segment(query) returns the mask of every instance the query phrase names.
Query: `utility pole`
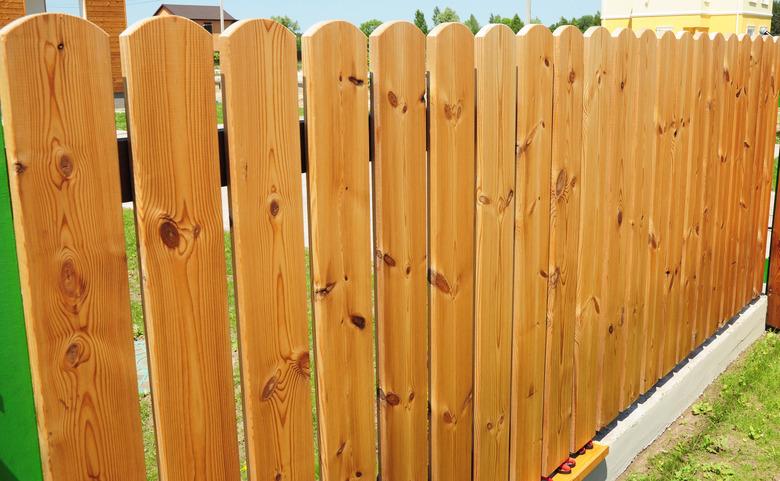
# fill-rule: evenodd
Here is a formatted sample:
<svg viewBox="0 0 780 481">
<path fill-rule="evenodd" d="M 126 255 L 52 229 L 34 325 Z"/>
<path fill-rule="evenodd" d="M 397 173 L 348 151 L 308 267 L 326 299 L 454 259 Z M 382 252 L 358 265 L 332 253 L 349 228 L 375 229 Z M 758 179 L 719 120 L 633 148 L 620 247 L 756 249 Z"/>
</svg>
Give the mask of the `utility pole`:
<svg viewBox="0 0 780 481">
<path fill-rule="evenodd" d="M 530 24 L 531 22 L 531 0 L 526 0 L 526 24 Z"/>
<path fill-rule="evenodd" d="M 224 26 L 224 9 L 223 0 L 220 0 L 220 33 L 223 33 L 225 29 Z"/>
</svg>

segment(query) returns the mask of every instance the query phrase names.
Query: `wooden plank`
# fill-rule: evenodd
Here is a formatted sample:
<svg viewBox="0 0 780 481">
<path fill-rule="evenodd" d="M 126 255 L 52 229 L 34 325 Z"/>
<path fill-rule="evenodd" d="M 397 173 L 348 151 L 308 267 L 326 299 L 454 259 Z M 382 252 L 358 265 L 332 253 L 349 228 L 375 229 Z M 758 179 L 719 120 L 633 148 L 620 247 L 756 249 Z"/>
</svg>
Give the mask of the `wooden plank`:
<svg viewBox="0 0 780 481">
<path fill-rule="evenodd" d="M 609 86 L 613 73 L 608 67 L 610 32 L 602 27 L 592 27 L 584 34 L 584 60 L 582 138 L 581 194 L 577 275 L 577 301 L 574 356 L 575 371 L 574 404 L 574 446 L 582 446 L 592 439 L 598 426 L 598 410 L 601 404 L 604 385 L 599 374 L 603 365 L 604 354 L 601 324 L 603 299 L 602 292 L 603 256 L 586 255 L 602 249 L 605 230 L 605 185 L 607 143 L 602 135 L 607 128 L 610 108 L 610 95 Z"/>
<path fill-rule="evenodd" d="M 161 478 L 168 480 L 235 480 L 239 478 L 235 407 L 227 310 L 226 273 L 222 224 L 211 36 L 201 27 L 185 18 L 169 16 L 146 19 L 124 32 L 121 37 L 123 72 L 126 78 L 128 116 L 133 152 L 135 204 L 154 413 Z"/>
<path fill-rule="evenodd" d="M 542 424 L 549 250 L 551 151 L 552 130 L 553 36 L 546 27 L 537 24 L 525 26 L 517 35 L 517 57 L 518 73 L 517 110 L 516 185 L 514 279 L 511 418 L 510 439 L 510 481 L 537 481 L 541 474 Z"/>
<path fill-rule="evenodd" d="M 731 172 L 735 159 L 731 151 L 733 132 L 732 125 L 735 113 L 736 101 L 736 92 L 735 81 L 737 69 L 737 53 L 739 41 L 735 35 L 729 35 L 725 41 L 725 51 L 723 61 L 723 73 L 720 86 L 722 98 L 722 113 L 717 141 L 718 171 L 718 194 L 714 215 L 715 226 L 714 245 L 714 277 L 713 304 L 710 315 L 713 326 L 713 331 L 724 324 L 727 318 L 723 299 L 727 294 L 729 262 L 727 256 L 729 238 L 728 231 L 728 210 L 731 193 Z"/>
<path fill-rule="evenodd" d="M 543 431 L 543 473 L 551 473 L 565 460 L 572 449 L 573 360 L 576 301 L 577 248 L 579 217 L 583 84 L 583 34 L 574 26 L 564 26 L 554 32 L 553 122 L 552 137 L 551 198 L 550 228 L 549 277 L 545 373 Z"/>
<path fill-rule="evenodd" d="M 28 348 L 15 237 L 3 126 L 0 118 L 0 273 L 0 312 L 4 313 L 3 328 L 0 332 L 0 344 L 4 346 L 0 354 L 0 371 L 4 373 L 0 380 L 0 396 L 2 403 L 0 414 L 0 431 L 5 434 L 0 440 L 0 451 L 4 460 L 0 463 L 0 478 L 9 480 L 24 479 L 39 481 L 43 479 L 37 430 L 37 426 Z"/>
<path fill-rule="evenodd" d="M 377 357 L 379 393 L 380 474 L 383 479 L 426 479 L 428 474 L 428 345 L 427 238 L 427 201 L 426 134 L 425 36 L 412 22 L 387 22 L 374 31 L 370 38 L 370 64 L 373 84 L 375 219 L 376 239 L 375 254 L 377 301 Z"/>
<path fill-rule="evenodd" d="M 577 464 L 568 475 L 561 473 L 556 475 L 554 479 L 557 481 L 581 481 L 586 479 L 604 460 L 609 453 L 609 448 L 607 445 L 594 442 L 592 449 L 587 450 L 585 454 L 577 457 Z"/>
<path fill-rule="evenodd" d="M 621 317 L 622 326 L 618 333 L 618 357 L 615 361 L 619 366 L 619 374 L 615 380 L 618 412 L 626 409 L 639 395 L 639 378 L 635 374 L 641 358 L 638 342 L 642 329 L 639 313 L 641 308 L 641 297 L 644 290 L 640 280 L 635 278 L 641 274 L 637 265 L 637 261 L 645 251 L 648 235 L 641 235 L 641 227 L 644 221 L 644 166 L 638 162 L 639 158 L 635 153 L 641 134 L 636 126 L 640 123 L 637 101 L 645 92 L 640 87 L 644 59 L 640 41 L 629 29 L 626 41 L 624 78 L 621 88 L 624 107 L 622 118 L 618 120 L 623 123 L 621 131 L 625 142 L 619 151 L 622 159 L 621 180 L 623 189 L 622 204 L 618 221 L 622 224 L 621 241 L 620 245 L 622 269 L 623 313 Z"/>
<path fill-rule="evenodd" d="M 24 313 L 27 332 L 44 480 L 58 481 L 110 479 L 144 480 L 145 474 L 130 315 L 127 264 L 125 258 L 108 39 L 100 29 L 80 18 L 59 14 L 24 17 L 7 26 L 0 34 L 0 91 Z"/>
<path fill-rule="evenodd" d="M 5 0 L 0 6 L 0 28 L 4 27 L 10 23 L 26 14 L 26 0 Z"/>
<path fill-rule="evenodd" d="M 429 73 L 430 150 L 429 155 L 430 282 L 431 456 L 431 480 L 436 481 L 466 481 L 471 479 L 472 463 L 474 300 L 474 249 L 475 122 L 474 118 L 475 102 L 474 43 L 472 32 L 461 23 L 448 23 L 437 26 L 427 37 L 427 66 Z"/>
<path fill-rule="evenodd" d="M 665 314 L 668 298 L 665 288 L 668 284 L 668 278 L 666 266 L 669 251 L 672 242 L 669 234 L 673 171 L 671 163 L 676 115 L 674 105 L 679 76 L 674 68 L 669 69 L 670 65 L 676 65 L 677 51 L 674 34 L 666 31 L 658 40 L 657 71 L 657 93 L 655 109 L 655 155 L 653 175 L 651 177 L 653 184 L 653 203 L 649 218 L 648 231 L 648 244 L 650 249 L 648 271 L 650 278 L 648 285 L 648 315 L 652 318 L 653 331 L 647 333 L 651 338 L 648 346 L 646 367 L 647 389 L 663 376 L 663 364 L 670 326 L 667 324 Z"/>
<path fill-rule="evenodd" d="M 682 352 L 682 340 L 691 329 L 690 320 L 683 316 L 683 280 L 681 275 L 683 259 L 685 212 L 691 200 L 691 192 L 688 186 L 688 157 L 691 117 L 690 106 L 687 99 L 692 95 L 691 75 L 692 67 L 692 35 L 688 32 L 678 32 L 674 41 L 677 52 L 677 57 L 675 66 L 665 65 L 667 69 L 673 68 L 676 72 L 675 79 L 678 84 L 674 87 L 675 97 L 673 108 L 674 116 L 672 123 L 672 179 L 671 190 L 669 245 L 666 267 L 667 281 L 664 288 L 668 294 L 665 314 L 667 325 L 668 340 L 664 357 L 662 376 L 670 372 L 674 367 L 689 351 Z"/>
<path fill-rule="evenodd" d="M 753 292 L 755 296 L 761 295 L 764 276 L 764 267 L 766 252 L 767 227 L 769 210 L 769 202 L 772 183 L 772 169 L 774 157 L 774 152 L 778 98 L 778 77 L 780 73 L 780 67 L 777 62 L 780 57 L 780 39 L 764 37 L 763 61 L 767 62 L 767 75 L 764 80 L 768 90 L 764 98 L 765 123 L 762 129 L 763 134 L 759 156 L 762 173 L 759 186 L 760 192 L 758 200 L 759 217 L 758 215 L 755 253 L 756 257 L 753 278 Z"/>
<path fill-rule="evenodd" d="M 477 104 L 476 153 L 476 243 L 475 314 L 475 388 L 473 471 L 474 479 L 507 479 L 509 472 L 509 432 L 512 334 L 514 224 L 515 214 L 515 146 L 516 124 L 515 120 L 517 84 L 516 75 L 516 43 L 514 33 L 505 25 L 493 24 L 482 28 L 475 38 L 476 91 Z"/>
<path fill-rule="evenodd" d="M 628 157 L 625 131 L 622 121 L 627 115 L 629 101 L 633 103 L 634 99 L 627 98 L 625 87 L 627 82 L 628 60 L 630 53 L 630 32 L 626 29 L 620 29 L 608 40 L 606 90 L 609 101 L 605 114 L 605 123 L 602 127 L 602 133 L 607 135 L 599 140 L 606 143 L 606 156 L 600 168 L 604 170 L 603 206 L 599 214 L 602 218 L 603 240 L 600 248 L 604 250 L 598 281 L 602 283 L 601 307 L 604 314 L 600 319 L 598 335 L 602 355 L 597 369 L 600 380 L 598 420 L 598 427 L 604 426 L 617 416 L 619 411 L 621 370 L 624 366 L 622 360 L 625 355 L 625 319 L 626 315 L 625 266 L 627 254 L 624 250 L 627 232 L 624 221 L 624 198 L 626 194 L 624 180 L 624 164 Z M 582 257 L 599 251 L 597 246 L 592 252 L 582 251 Z"/>
<path fill-rule="evenodd" d="M 221 64 L 224 77 L 224 99 L 230 179 L 229 193 L 233 231 L 233 248 L 244 410 L 249 478 L 254 479 L 283 479 L 293 481 L 312 481 L 314 477 L 313 435 L 312 431 L 309 344 L 305 273 L 298 120 L 297 58 L 295 37 L 289 29 L 272 20 L 256 19 L 236 23 L 221 36 Z"/>
<path fill-rule="evenodd" d="M 762 59 L 764 42 L 761 36 L 752 37 L 749 68 L 748 105 L 745 120 L 746 125 L 745 142 L 746 147 L 745 158 L 745 168 L 743 188 L 744 201 L 747 205 L 747 209 L 743 235 L 744 247 L 741 251 L 740 262 L 739 296 L 743 304 L 752 300 L 752 280 L 754 256 L 754 234 L 757 230 L 756 225 L 758 214 L 757 178 L 762 174 L 758 162 L 758 155 L 762 123 L 759 119 L 761 112 L 761 95 L 766 89 L 763 79 L 765 72 Z M 772 303 L 769 298 L 770 310 Z"/>
<path fill-rule="evenodd" d="M 322 479 L 330 481 L 372 477 L 376 473 L 375 386 L 373 359 L 374 329 L 372 316 L 369 181 L 367 52 L 366 37 L 354 26 L 344 21 L 329 21 L 312 26 L 303 36 L 303 69 L 306 86 L 306 117 L 309 169 L 308 176 L 313 300 L 320 454 Z"/>
<path fill-rule="evenodd" d="M 740 262 L 741 252 L 745 250 L 747 240 L 745 234 L 744 221 L 746 216 L 747 204 L 746 197 L 749 190 L 751 178 L 747 178 L 749 167 L 747 160 L 748 153 L 747 132 L 748 121 L 746 117 L 749 106 L 749 92 L 752 41 L 750 37 L 745 35 L 740 35 L 737 56 L 737 69 L 735 77 L 736 87 L 736 117 L 733 122 L 732 153 L 735 161 L 732 176 L 732 194 L 730 198 L 730 221 L 728 250 L 727 257 L 730 263 L 729 268 L 729 283 L 724 301 L 727 319 L 733 317 L 744 305 L 740 292 L 740 281 L 743 276 L 745 264 Z"/>
<path fill-rule="evenodd" d="M 636 325 L 641 327 L 641 333 L 635 341 L 638 354 L 638 360 L 632 370 L 638 386 L 638 390 L 641 394 L 651 387 L 654 382 L 650 375 L 655 338 L 655 319 L 651 316 L 650 289 L 653 283 L 650 274 L 651 256 L 655 255 L 649 228 L 653 212 L 655 186 L 656 140 L 655 106 L 658 94 L 657 83 L 657 48 L 658 42 L 654 31 L 644 30 L 638 34 L 638 59 L 637 89 L 643 94 L 637 97 L 637 118 L 636 125 L 637 135 L 633 148 L 633 155 L 641 169 L 642 187 L 640 207 L 633 222 L 639 226 L 637 247 L 639 251 L 635 262 L 636 270 L 632 283 L 638 301 L 633 308 Z"/>
<path fill-rule="evenodd" d="M 720 191 L 719 186 L 720 162 L 716 140 L 719 134 L 720 124 L 723 113 L 723 59 L 725 47 L 725 39 L 720 33 L 710 35 L 711 67 L 709 71 L 708 90 L 708 103 L 707 118 L 708 132 L 704 138 L 710 140 L 705 143 L 706 148 L 704 157 L 706 164 L 705 190 L 703 211 L 702 231 L 701 282 L 699 290 L 699 297 L 701 301 L 697 307 L 700 319 L 697 329 L 702 341 L 710 337 L 717 326 L 716 317 L 712 311 L 714 300 L 713 292 L 715 287 L 715 259 L 716 209 Z"/>
<path fill-rule="evenodd" d="M 622 364 L 619 382 L 619 406 L 621 410 L 629 406 L 640 394 L 640 370 L 642 358 L 642 339 L 644 335 L 644 299 L 646 278 L 645 274 L 647 237 L 646 210 L 647 191 L 646 186 L 650 166 L 647 160 L 649 139 L 653 137 L 652 113 L 654 85 L 646 85 L 655 79 L 655 68 L 648 53 L 648 43 L 656 44 L 655 36 L 645 31 L 640 38 L 631 31 L 629 39 L 628 64 L 626 68 L 625 96 L 628 101 L 623 120 L 623 137 L 625 144 L 623 170 L 624 204 L 622 216 L 625 232 L 621 239 L 623 243 L 621 249 L 625 254 L 623 263 L 625 270 L 625 314 L 622 344 L 624 345 L 621 358 L 616 361 Z"/>
<path fill-rule="evenodd" d="M 687 181 L 689 192 L 689 200 L 685 205 L 683 229 L 683 238 L 684 254 L 681 273 L 682 293 L 682 306 L 681 315 L 688 325 L 681 340 L 682 354 L 686 355 L 699 346 L 703 339 L 701 328 L 701 318 L 698 307 L 702 299 L 700 295 L 703 239 L 704 203 L 706 189 L 707 163 L 707 155 L 710 138 L 710 119 L 709 110 L 712 63 L 712 46 L 708 36 L 702 32 L 697 32 L 692 39 L 693 49 L 691 63 L 692 68 L 690 80 L 691 88 L 687 97 L 688 107 L 691 116 L 688 153 L 687 159 L 688 169 Z"/>
</svg>

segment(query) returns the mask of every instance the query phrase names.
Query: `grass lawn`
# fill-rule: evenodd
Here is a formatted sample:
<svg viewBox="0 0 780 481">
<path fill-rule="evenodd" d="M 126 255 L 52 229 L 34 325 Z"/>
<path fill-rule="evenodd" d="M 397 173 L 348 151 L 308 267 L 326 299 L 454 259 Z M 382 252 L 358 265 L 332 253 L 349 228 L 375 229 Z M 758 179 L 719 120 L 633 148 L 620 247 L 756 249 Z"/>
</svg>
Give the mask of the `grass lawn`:
<svg viewBox="0 0 780 481">
<path fill-rule="evenodd" d="M 697 403 L 668 429 L 666 433 L 637 459 L 619 480 L 623 481 L 689 481 L 700 480 L 767 481 L 780 479 L 780 334 L 767 333 L 755 346 L 705 391 Z"/>
<path fill-rule="evenodd" d="M 234 394 L 236 410 L 240 460 L 242 479 L 247 479 L 245 442 L 238 359 L 238 349 L 231 240 L 229 232 L 224 232 L 224 239 L 227 275 L 228 312 L 229 318 L 233 367 Z M 135 340 L 144 337 L 144 325 L 141 299 L 138 256 L 136 246 L 136 234 L 133 210 L 128 209 L 123 210 L 126 250 L 129 274 L 132 322 Z M 157 455 L 150 394 L 140 396 L 141 411 L 147 481 L 158 481 Z M 312 416 L 315 428 L 315 476 L 319 480 L 319 464 L 316 425 L 316 410 L 313 402 L 312 409 Z M 309 257 L 307 251 L 305 255 L 306 265 L 307 301 L 310 294 Z M 312 321 L 311 303 L 307 302 L 308 310 L 310 341 Z M 310 355 L 312 373 L 316 368 L 313 355 Z M 312 385 L 312 399 L 314 399 L 314 390 Z"/>
</svg>

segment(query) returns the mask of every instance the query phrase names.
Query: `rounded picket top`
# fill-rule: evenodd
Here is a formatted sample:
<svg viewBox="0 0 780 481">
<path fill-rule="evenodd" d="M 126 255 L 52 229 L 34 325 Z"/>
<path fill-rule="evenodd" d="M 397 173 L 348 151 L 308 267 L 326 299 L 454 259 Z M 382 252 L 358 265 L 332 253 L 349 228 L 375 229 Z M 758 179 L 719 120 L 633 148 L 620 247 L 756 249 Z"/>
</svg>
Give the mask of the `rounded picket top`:
<svg viewBox="0 0 780 481">
<path fill-rule="evenodd" d="M 585 33 L 583 34 L 584 38 L 590 38 L 609 37 L 610 35 L 609 30 L 602 26 L 592 26 L 587 29 Z"/>
<path fill-rule="evenodd" d="M 472 38 L 475 36 L 470 29 L 460 22 L 446 22 L 438 25 L 428 33 L 428 38 L 437 38 L 442 39 L 446 37 L 450 38 L 468 36 Z"/>
<path fill-rule="evenodd" d="M 250 19 L 243 19 L 229 26 L 224 32 L 220 34 L 221 42 L 242 39 L 247 39 L 246 36 L 255 35 L 261 38 L 269 38 L 282 37 L 284 42 L 292 42 L 295 46 L 295 35 L 291 30 L 280 23 L 272 19 L 262 18 L 254 18 Z"/>
<path fill-rule="evenodd" d="M 358 27 L 344 20 L 329 20 L 316 23 L 304 32 L 302 36 L 303 39 L 312 39 L 337 35 L 348 40 L 350 36 L 354 36 L 356 41 L 359 40 L 366 41 L 366 36 Z"/>
<path fill-rule="evenodd" d="M 620 40 L 625 41 L 629 41 L 632 35 L 631 30 L 622 26 L 621 28 L 618 28 L 611 32 L 611 38 Z"/>
<path fill-rule="evenodd" d="M 552 36 L 552 32 L 545 26 L 541 24 L 528 24 L 524 25 L 516 35 L 519 37 L 533 37 L 537 36 L 544 35 Z"/>
<path fill-rule="evenodd" d="M 128 45 L 149 40 L 154 41 L 156 36 L 159 41 L 165 42 L 171 37 L 188 35 L 192 35 L 194 38 L 187 38 L 187 42 L 198 40 L 212 44 L 212 35 L 201 26 L 193 21 L 187 18 L 179 16 L 170 15 L 166 16 L 150 17 L 139 21 L 131 25 L 120 34 L 120 42 L 128 43 Z"/>
<path fill-rule="evenodd" d="M 675 38 L 678 40 L 688 40 L 693 38 L 693 36 L 690 31 L 683 30 L 681 31 L 675 32 Z"/>
<path fill-rule="evenodd" d="M 720 32 L 709 32 L 708 35 L 711 41 L 717 41 L 724 40 L 724 35 Z"/>
<path fill-rule="evenodd" d="M 373 31 L 369 37 L 369 39 L 376 38 L 403 36 L 419 37 L 424 39 L 425 35 L 418 27 L 411 22 L 404 20 L 396 20 L 383 23 Z"/>
<path fill-rule="evenodd" d="M 553 33 L 554 37 L 574 39 L 579 38 L 583 38 L 582 32 L 576 27 L 572 25 L 562 25 L 555 29 Z"/>
<path fill-rule="evenodd" d="M 515 35 L 511 28 L 504 24 L 496 23 L 488 24 L 484 26 L 479 30 L 475 36 L 475 38 L 486 38 L 490 36 L 503 36 L 510 35 L 513 37 Z"/>
<path fill-rule="evenodd" d="M 656 36 L 658 40 L 662 42 L 665 41 L 673 41 L 676 37 L 675 33 L 672 31 L 668 30 L 660 33 L 656 32 Z"/>
<path fill-rule="evenodd" d="M 696 42 L 702 41 L 705 39 L 709 39 L 707 32 L 699 31 L 693 33 L 693 41 Z"/>
</svg>

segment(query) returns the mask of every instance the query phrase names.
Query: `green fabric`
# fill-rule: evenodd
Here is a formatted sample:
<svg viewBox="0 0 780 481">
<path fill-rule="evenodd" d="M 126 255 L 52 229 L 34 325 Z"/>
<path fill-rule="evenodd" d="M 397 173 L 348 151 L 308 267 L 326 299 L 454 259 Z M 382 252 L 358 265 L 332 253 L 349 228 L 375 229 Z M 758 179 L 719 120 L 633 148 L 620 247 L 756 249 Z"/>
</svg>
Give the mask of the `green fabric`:
<svg viewBox="0 0 780 481">
<path fill-rule="evenodd" d="M 0 123 L 0 481 L 42 481 L 42 474 L 28 353 L 15 244 L 3 131 Z"/>
</svg>

